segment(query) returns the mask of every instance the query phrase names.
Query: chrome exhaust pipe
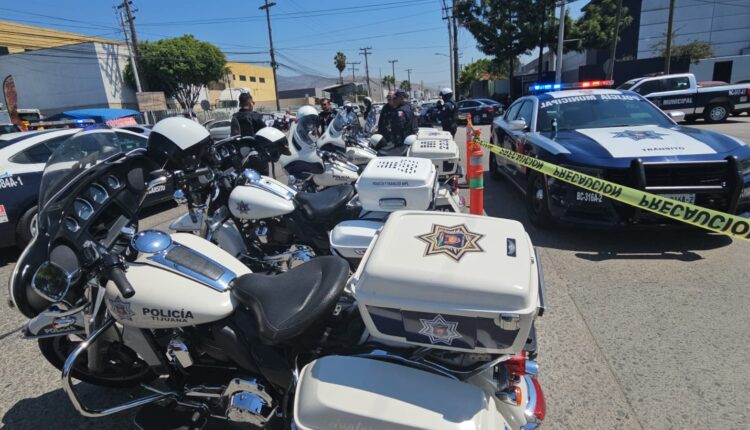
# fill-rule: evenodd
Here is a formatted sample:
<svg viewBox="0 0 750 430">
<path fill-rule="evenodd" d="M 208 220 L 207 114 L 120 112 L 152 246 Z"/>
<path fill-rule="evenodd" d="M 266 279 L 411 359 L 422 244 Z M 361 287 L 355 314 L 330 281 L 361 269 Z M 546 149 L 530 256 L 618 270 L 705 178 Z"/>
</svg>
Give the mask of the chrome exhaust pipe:
<svg viewBox="0 0 750 430">
<path fill-rule="evenodd" d="M 85 406 L 79 398 L 74 389 L 72 381 L 72 373 L 74 365 L 79 356 L 84 352 L 95 342 L 98 337 L 112 327 L 115 321 L 111 316 L 104 323 L 79 345 L 75 349 L 67 358 L 64 364 L 62 372 L 62 385 L 75 409 L 83 416 L 92 418 L 103 417 L 167 399 L 177 399 L 178 395 L 174 392 L 161 392 L 157 394 L 150 395 L 108 408 L 102 409 L 91 409 Z"/>
</svg>

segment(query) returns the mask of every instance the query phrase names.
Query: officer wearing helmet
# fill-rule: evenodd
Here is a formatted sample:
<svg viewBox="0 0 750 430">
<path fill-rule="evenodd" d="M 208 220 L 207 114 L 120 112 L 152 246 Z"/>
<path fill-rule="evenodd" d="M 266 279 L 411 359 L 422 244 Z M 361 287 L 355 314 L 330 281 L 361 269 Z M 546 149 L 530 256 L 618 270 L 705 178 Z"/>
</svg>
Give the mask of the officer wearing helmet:
<svg viewBox="0 0 750 430">
<path fill-rule="evenodd" d="M 418 129 L 417 123 L 410 104 L 405 102 L 408 96 L 405 91 L 399 89 L 394 92 L 393 96 L 389 101 L 390 109 L 381 111 L 381 116 L 378 128 L 379 133 L 383 135 L 381 146 L 387 145 L 394 147 L 402 146 L 407 136 L 417 133 Z"/>
<path fill-rule="evenodd" d="M 449 131 L 454 137 L 457 130 L 457 113 L 458 111 L 455 103 L 452 99 L 453 94 L 451 88 L 443 88 L 440 92 L 440 94 L 442 101 L 438 108 L 438 119 L 444 131 Z"/>
<path fill-rule="evenodd" d="M 363 118 L 368 118 L 369 115 L 372 110 L 372 107 L 373 103 L 372 99 L 368 96 L 363 99 L 363 101 L 365 108 L 363 114 Z"/>
</svg>

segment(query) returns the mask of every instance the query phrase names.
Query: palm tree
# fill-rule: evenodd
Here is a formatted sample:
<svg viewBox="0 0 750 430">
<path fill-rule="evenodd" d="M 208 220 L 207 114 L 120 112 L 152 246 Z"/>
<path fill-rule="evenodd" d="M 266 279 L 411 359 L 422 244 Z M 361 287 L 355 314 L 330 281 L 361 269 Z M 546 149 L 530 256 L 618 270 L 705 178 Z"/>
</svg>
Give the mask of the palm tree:
<svg viewBox="0 0 750 430">
<path fill-rule="evenodd" d="M 399 88 L 401 89 L 408 92 L 411 90 L 411 86 L 409 81 L 408 80 L 404 80 L 400 83 Z"/>
<path fill-rule="evenodd" d="M 344 53 L 339 51 L 334 58 L 334 63 L 336 68 L 338 69 L 340 77 L 340 84 L 343 84 L 343 79 L 342 74 L 343 72 L 346 68 L 346 62 L 347 58 L 345 54 Z"/>
<path fill-rule="evenodd" d="M 382 78 L 382 83 L 383 85 L 387 85 L 389 91 L 390 91 L 392 86 L 396 87 L 395 86 L 395 79 L 393 76 L 387 75 Z"/>
</svg>

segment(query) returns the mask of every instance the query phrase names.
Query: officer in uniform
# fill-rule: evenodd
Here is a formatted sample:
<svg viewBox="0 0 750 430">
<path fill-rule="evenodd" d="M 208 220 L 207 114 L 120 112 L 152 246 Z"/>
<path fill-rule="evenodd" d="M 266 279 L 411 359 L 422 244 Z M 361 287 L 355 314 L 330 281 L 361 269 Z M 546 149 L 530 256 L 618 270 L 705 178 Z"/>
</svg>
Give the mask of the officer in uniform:
<svg viewBox="0 0 750 430">
<path fill-rule="evenodd" d="M 407 136 L 417 133 L 418 129 L 417 123 L 410 104 L 405 102 L 408 97 L 406 92 L 400 89 L 395 91 L 393 96 L 389 102 L 390 109 L 383 109 L 378 129 L 380 133 L 383 137 L 381 147 L 402 147 Z"/>
<path fill-rule="evenodd" d="M 231 120 L 230 131 L 230 136 L 255 137 L 256 132 L 266 126 L 262 115 L 253 110 L 255 104 L 252 97 L 249 93 L 242 93 L 239 97 L 240 110 L 233 115 Z M 247 166 L 267 176 L 269 171 L 268 162 L 264 160 L 258 160 L 257 157 L 251 157 Z"/>
<path fill-rule="evenodd" d="M 449 131 L 454 137 L 457 130 L 457 107 L 455 103 L 452 99 L 453 94 L 450 88 L 443 88 L 440 92 L 442 103 L 438 109 L 438 119 L 444 131 Z"/>
<path fill-rule="evenodd" d="M 331 100 L 327 98 L 323 98 L 320 103 L 321 108 L 321 112 L 319 113 L 320 123 L 321 131 L 320 129 L 320 134 L 323 134 L 328 126 L 335 116 L 337 114 L 333 111 Z"/>
</svg>

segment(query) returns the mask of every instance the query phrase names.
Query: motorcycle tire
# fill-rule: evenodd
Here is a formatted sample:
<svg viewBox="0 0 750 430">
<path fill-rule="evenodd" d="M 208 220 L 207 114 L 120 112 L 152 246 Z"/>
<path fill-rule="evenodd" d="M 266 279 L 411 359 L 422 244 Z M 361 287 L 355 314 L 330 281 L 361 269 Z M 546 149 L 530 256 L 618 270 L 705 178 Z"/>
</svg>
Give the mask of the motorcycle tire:
<svg viewBox="0 0 750 430">
<path fill-rule="evenodd" d="M 72 374 L 73 378 L 94 385 L 115 388 L 127 388 L 137 386 L 143 382 L 155 379 L 157 376 L 145 361 L 140 359 L 133 350 L 124 345 L 111 343 L 107 351 L 111 355 L 102 360 L 105 364 L 105 371 L 101 374 L 91 374 L 85 366 L 87 358 L 85 353 L 80 356 Z M 61 371 L 66 359 L 81 340 L 72 341 L 68 336 L 58 336 L 56 337 L 38 339 L 38 344 L 42 354 L 48 362 Z M 130 368 L 119 372 L 113 372 L 113 364 L 126 362 Z M 107 372 L 111 372 L 108 376 Z"/>
</svg>

